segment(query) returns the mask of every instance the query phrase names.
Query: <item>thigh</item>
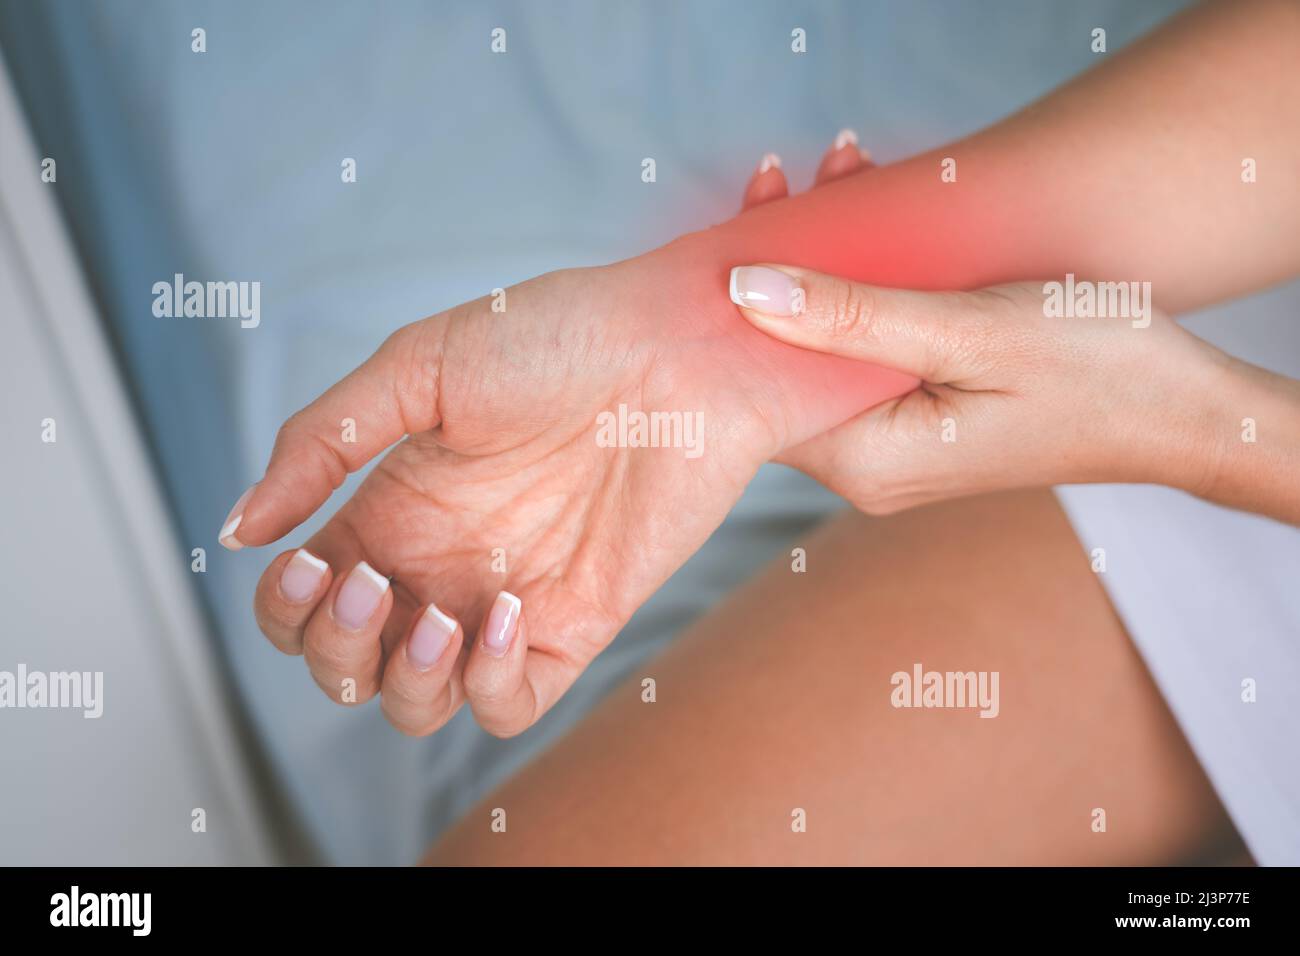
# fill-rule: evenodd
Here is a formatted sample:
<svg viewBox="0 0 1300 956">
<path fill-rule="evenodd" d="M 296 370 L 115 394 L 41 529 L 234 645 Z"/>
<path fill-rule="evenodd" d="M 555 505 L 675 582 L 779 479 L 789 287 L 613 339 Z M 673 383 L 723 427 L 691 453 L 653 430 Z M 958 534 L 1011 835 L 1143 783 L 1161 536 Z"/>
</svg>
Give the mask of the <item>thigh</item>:
<svg viewBox="0 0 1300 956">
<path fill-rule="evenodd" d="M 1158 694 L 1052 494 L 1031 490 L 953 502 L 879 519 L 846 513 L 792 546 L 806 552 L 806 571 L 784 556 L 693 626 L 665 655 L 647 664 L 564 739 L 473 810 L 429 855 L 437 863 L 708 864 L 736 863 L 1022 864 L 1159 863 L 1193 859 L 1233 836 L 1223 810 Z M 901 677 L 924 671 L 997 673 L 997 716 L 984 719 L 973 707 L 901 707 Z"/>
</svg>

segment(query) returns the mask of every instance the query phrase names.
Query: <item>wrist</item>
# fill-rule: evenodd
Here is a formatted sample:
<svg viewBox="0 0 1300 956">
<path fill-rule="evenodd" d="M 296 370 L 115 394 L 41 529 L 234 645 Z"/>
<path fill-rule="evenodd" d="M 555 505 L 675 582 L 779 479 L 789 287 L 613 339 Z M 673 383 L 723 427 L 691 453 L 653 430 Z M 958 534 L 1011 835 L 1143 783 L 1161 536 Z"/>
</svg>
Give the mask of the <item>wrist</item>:
<svg viewBox="0 0 1300 956">
<path fill-rule="evenodd" d="M 687 345 L 707 351 L 705 366 L 721 391 L 738 388 L 745 392 L 747 409 L 753 409 L 772 438 L 769 458 L 845 422 L 861 411 L 915 388 L 915 379 L 903 373 L 831 355 L 793 347 L 761 332 L 743 318 L 729 296 L 729 278 L 732 267 L 766 259 L 759 250 L 765 239 L 749 231 L 742 216 L 721 225 L 685 235 L 637 259 L 615 265 L 641 277 L 637 280 L 658 303 L 656 336 L 670 338 L 677 347 Z"/>
<path fill-rule="evenodd" d="M 1294 523 L 1300 523 L 1300 401 L 1300 383 L 1219 352 L 1218 390 L 1205 417 L 1205 443 L 1214 449 L 1213 465 L 1184 490 L 1220 504 L 1265 514 Z"/>
</svg>

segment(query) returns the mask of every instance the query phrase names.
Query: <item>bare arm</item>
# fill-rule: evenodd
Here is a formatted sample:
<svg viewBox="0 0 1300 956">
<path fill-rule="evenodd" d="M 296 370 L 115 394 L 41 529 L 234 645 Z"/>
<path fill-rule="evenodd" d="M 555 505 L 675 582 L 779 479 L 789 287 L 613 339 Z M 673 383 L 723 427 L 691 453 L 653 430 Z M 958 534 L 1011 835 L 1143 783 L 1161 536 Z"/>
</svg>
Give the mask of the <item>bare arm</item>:
<svg viewBox="0 0 1300 956">
<path fill-rule="evenodd" d="M 712 267 L 719 291 L 733 264 L 760 261 L 783 262 L 884 285 L 925 289 L 977 287 L 1020 278 L 1077 275 L 1151 282 L 1156 301 L 1175 314 L 1275 283 L 1300 271 L 1300 10 L 1296 0 L 1240 0 L 1211 3 L 1189 11 L 1020 113 L 972 137 L 897 164 L 856 175 L 799 196 L 760 207 L 714 229 L 686 238 L 697 261 Z M 955 160 L 956 182 L 941 181 L 942 160 Z M 1243 164 L 1253 160 L 1256 182 L 1243 182 Z"/>
</svg>

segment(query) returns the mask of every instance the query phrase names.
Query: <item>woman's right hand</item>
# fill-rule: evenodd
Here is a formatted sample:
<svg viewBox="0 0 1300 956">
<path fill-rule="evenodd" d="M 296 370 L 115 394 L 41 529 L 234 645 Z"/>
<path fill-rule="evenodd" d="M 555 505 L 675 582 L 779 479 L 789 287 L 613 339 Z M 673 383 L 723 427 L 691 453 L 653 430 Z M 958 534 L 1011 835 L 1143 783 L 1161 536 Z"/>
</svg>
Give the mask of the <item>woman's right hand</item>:
<svg viewBox="0 0 1300 956">
<path fill-rule="evenodd" d="M 770 335 L 792 345 L 907 370 L 923 382 L 918 389 L 867 411 L 793 451 L 788 457 L 814 462 L 827 484 L 865 512 L 880 514 L 951 498 L 1017 488 L 1081 482 L 1161 483 L 1204 495 L 1212 490 L 1250 407 L 1236 403 L 1240 365 L 1147 304 L 1140 317 L 1049 317 L 1049 293 L 1043 282 L 1018 283 L 968 292 L 925 292 L 877 287 L 792 267 L 763 265 L 738 268 L 734 284 L 741 313 Z M 761 298 L 746 300 L 749 287 L 760 288 Z"/>
<path fill-rule="evenodd" d="M 863 412 L 851 420 L 782 454 L 781 460 L 805 471 L 867 513 L 887 513 L 943 499 L 1013 488 L 1082 482 L 1160 483 L 1218 502 L 1300 525 L 1300 383 L 1233 359 L 1187 331 L 1146 300 L 1140 316 L 1084 317 L 1048 316 L 1049 284 L 1030 281 L 968 292 L 923 292 L 872 286 L 795 267 L 760 264 L 739 267 L 731 289 L 741 313 L 758 328 L 788 344 L 907 371 L 923 383 L 918 389 Z M 787 195 L 779 164 L 767 163 L 746 187 L 746 207 Z M 855 152 L 836 146 L 823 161 L 816 185 L 859 170 Z M 760 294 L 747 297 L 746 285 L 754 285 Z M 833 157 L 837 174 L 824 173 Z"/>
</svg>

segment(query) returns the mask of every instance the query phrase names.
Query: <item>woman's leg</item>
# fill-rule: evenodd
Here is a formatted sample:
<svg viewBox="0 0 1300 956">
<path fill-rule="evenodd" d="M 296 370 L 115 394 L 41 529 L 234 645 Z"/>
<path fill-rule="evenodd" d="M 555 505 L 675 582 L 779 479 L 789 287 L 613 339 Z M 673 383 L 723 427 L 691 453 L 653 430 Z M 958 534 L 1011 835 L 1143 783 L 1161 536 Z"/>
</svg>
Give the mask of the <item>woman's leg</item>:
<svg viewBox="0 0 1300 956">
<path fill-rule="evenodd" d="M 1236 835 L 1131 644 L 1052 494 L 1033 490 L 948 503 L 881 519 L 845 513 L 805 541 L 807 571 L 794 573 L 789 559 L 779 560 L 691 628 L 664 656 L 649 663 L 557 745 L 473 810 L 430 854 L 431 863 L 713 864 L 718 863 L 1041 864 L 1152 864 L 1200 859 L 1230 846 Z M 891 675 L 920 663 L 926 671 L 999 672 L 998 715 L 981 719 L 977 709 L 894 708 Z M 643 702 L 642 679 L 655 679 L 655 702 Z M 505 810 L 506 832 L 493 832 L 495 808 Z M 806 832 L 794 832 L 798 809 L 806 814 Z M 1097 809 L 1105 812 L 1105 832 L 1094 832 Z"/>
</svg>

